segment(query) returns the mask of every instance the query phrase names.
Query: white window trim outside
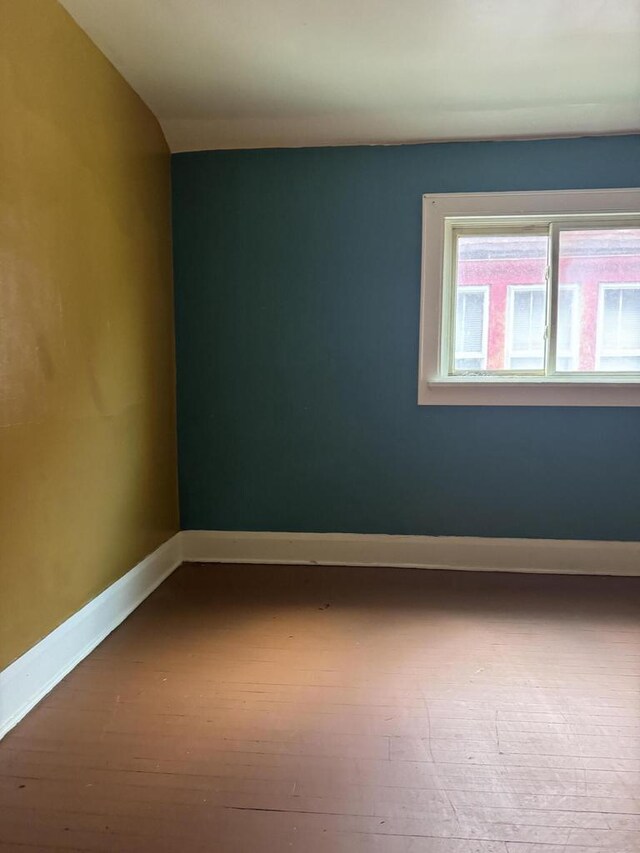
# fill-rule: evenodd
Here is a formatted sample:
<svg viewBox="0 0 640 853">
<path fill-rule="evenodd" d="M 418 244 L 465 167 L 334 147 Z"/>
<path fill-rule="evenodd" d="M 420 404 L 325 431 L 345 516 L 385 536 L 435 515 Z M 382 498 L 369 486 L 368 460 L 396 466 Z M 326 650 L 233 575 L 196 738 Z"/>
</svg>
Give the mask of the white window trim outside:
<svg viewBox="0 0 640 853">
<path fill-rule="evenodd" d="M 486 367 L 488 352 L 488 333 L 489 311 L 489 285 L 466 285 L 460 289 L 460 293 L 481 293 L 483 296 L 483 327 L 481 347 L 481 351 L 478 352 L 458 351 L 454 352 L 455 359 L 480 359 L 483 365 L 482 370 Z"/>
<path fill-rule="evenodd" d="M 640 189 L 624 189 L 424 195 L 423 200 L 422 274 L 418 405 L 636 406 L 640 406 L 640 377 L 625 375 L 595 376 L 591 374 L 564 373 L 550 377 L 536 374 L 515 376 L 481 375 L 446 375 L 442 373 L 443 352 L 450 351 L 450 341 L 442 332 L 449 327 L 451 301 L 444 298 L 443 284 L 450 276 L 451 250 L 445 239 L 450 240 L 452 228 L 464 221 L 469 224 L 483 216 L 483 224 L 492 224 L 487 218 L 511 216 L 527 217 L 533 225 L 545 221 L 561 221 L 568 216 L 585 216 L 585 225 L 593 227 L 593 220 L 617 215 L 640 217 Z"/>
<path fill-rule="evenodd" d="M 608 282 L 603 282 L 599 284 L 597 319 L 596 344 L 596 367 L 601 370 L 601 359 L 613 357 L 615 358 L 634 357 L 640 356 L 640 349 L 605 350 L 603 344 L 604 332 L 603 328 L 604 318 L 604 299 L 606 290 L 636 290 L 640 291 L 640 282 L 626 282 L 622 283 Z"/>
<path fill-rule="evenodd" d="M 537 357 L 540 353 L 532 351 L 513 351 L 511 346 L 512 338 L 514 302 L 515 292 L 545 291 L 545 286 L 540 284 L 523 284 L 509 285 L 507 289 L 507 314 L 505 326 L 505 354 L 504 363 L 508 366 L 512 357 Z M 571 348 L 570 353 L 558 352 L 558 356 L 569 356 L 574 364 L 578 364 L 579 354 L 579 290 L 576 284 L 561 284 L 559 290 L 572 293 L 572 311 Z M 509 366 L 507 369 L 514 370 Z"/>
</svg>

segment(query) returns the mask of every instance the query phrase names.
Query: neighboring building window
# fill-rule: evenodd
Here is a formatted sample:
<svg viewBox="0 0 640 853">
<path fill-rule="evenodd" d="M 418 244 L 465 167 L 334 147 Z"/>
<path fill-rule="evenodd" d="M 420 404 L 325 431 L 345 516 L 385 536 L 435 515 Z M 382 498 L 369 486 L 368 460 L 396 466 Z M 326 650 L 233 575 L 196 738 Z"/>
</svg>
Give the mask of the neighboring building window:
<svg viewBox="0 0 640 853">
<path fill-rule="evenodd" d="M 640 283 L 632 284 L 601 284 L 600 289 L 598 339 L 598 354 L 597 363 L 599 371 L 640 371 Z"/>
<path fill-rule="evenodd" d="M 590 191 L 424 196 L 423 273 L 421 318 L 419 400 L 423 404 L 586 405 L 640 405 L 640 190 Z"/>
<path fill-rule="evenodd" d="M 465 287 L 457 292 L 455 346 L 455 366 L 457 370 L 484 370 L 486 366 L 487 351 L 488 311 L 488 289 L 483 287 Z"/>
<path fill-rule="evenodd" d="M 508 368 L 512 370 L 541 370 L 544 365 L 544 344 L 546 320 L 546 294 L 543 287 L 530 287 L 510 286 L 509 291 L 509 321 L 507 335 L 508 356 L 506 360 Z"/>
<path fill-rule="evenodd" d="M 527 370 L 540 370 L 544 367 L 546 318 L 547 312 L 545 287 L 539 286 L 521 286 L 509 286 L 509 306 L 507 332 L 507 355 L 505 360 L 507 368 L 514 371 Z M 562 371 L 572 371 L 577 369 L 577 331 L 576 288 L 571 286 L 561 286 L 559 291 L 556 368 Z"/>
</svg>

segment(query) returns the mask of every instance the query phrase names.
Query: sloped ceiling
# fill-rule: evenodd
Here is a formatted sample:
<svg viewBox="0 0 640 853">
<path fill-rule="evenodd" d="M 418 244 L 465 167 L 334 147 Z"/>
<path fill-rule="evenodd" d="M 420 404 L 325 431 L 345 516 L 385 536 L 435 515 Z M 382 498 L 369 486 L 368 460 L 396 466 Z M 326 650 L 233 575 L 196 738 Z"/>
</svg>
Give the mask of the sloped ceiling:
<svg viewBox="0 0 640 853">
<path fill-rule="evenodd" d="M 633 131 L 640 129 L 640 0 L 61 0 L 69 12 L 132 85 L 160 120 L 172 150 L 413 142 L 447 139 L 494 138 Z"/>
</svg>

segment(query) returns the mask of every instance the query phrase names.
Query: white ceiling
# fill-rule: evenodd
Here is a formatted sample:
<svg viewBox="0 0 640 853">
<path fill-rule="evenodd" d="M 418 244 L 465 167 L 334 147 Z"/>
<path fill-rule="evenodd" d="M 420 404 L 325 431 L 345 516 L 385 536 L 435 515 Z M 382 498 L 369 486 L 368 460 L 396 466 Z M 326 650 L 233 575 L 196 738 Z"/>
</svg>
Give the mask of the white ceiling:
<svg viewBox="0 0 640 853">
<path fill-rule="evenodd" d="M 172 150 L 414 142 L 444 139 L 493 138 L 632 131 L 640 129 L 640 0 L 60 0 L 66 8 L 158 116 Z"/>
</svg>

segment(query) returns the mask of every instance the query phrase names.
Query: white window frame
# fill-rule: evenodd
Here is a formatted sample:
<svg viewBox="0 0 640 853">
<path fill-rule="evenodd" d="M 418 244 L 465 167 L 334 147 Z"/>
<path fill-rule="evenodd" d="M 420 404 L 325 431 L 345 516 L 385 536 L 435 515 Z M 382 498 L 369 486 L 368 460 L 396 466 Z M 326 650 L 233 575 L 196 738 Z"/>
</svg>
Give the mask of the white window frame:
<svg viewBox="0 0 640 853">
<path fill-rule="evenodd" d="M 505 325 L 505 354 L 504 361 L 506 366 L 513 357 L 536 357 L 539 353 L 515 351 L 511 347 L 512 341 L 514 298 L 516 292 L 529 292 L 534 291 L 545 292 L 545 285 L 537 284 L 518 283 L 507 286 L 507 313 Z M 574 364 L 578 364 L 579 356 L 579 287 L 574 284 L 561 284 L 559 290 L 572 293 L 572 309 L 571 348 L 568 354 Z M 506 370 L 516 370 L 508 366 Z M 557 355 L 565 356 L 563 352 Z"/>
<path fill-rule="evenodd" d="M 640 291 L 640 282 L 626 282 L 622 283 L 610 282 L 601 282 L 599 286 L 597 316 L 596 347 L 596 368 L 601 370 L 601 358 L 613 358 L 636 357 L 640 356 L 640 348 L 629 350 L 606 351 L 603 345 L 604 332 L 603 328 L 604 318 L 604 299 L 606 290 L 636 290 Z"/>
<path fill-rule="evenodd" d="M 637 228 L 640 221 L 640 189 L 611 189 L 607 190 L 589 190 L 423 195 L 423 236 L 418 404 L 427 405 L 640 406 L 640 374 L 593 374 L 570 372 L 548 375 L 538 371 L 516 374 L 505 370 L 504 375 L 475 373 L 449 373 L 452 352 L 451 329 L 452 234 L 455 228 L 510 228 L 506 217 L 521 216 L 515 231 L 552 225 L 551 261 L 556 279 L 558 258 L 558 229 L 628 224 Z M 584 224 L 578 224 L 573 217 L 584 217 Z"/>
<path fill-rule="evenodd" d="M 466 285 L 460 288 L 459 293 L 469 294 L 474 293 L 481 293 L 483 296 L 483 320 L 481 350 L 480 352 L 454 351 L 454 361 L 458 359 L 480 359 L 483 364 L 482 369 L 485 369 L 488 355 L 488 333 L 489 311 L 489 302 L 490 294 L 488 285 Z"/>
</svg>

